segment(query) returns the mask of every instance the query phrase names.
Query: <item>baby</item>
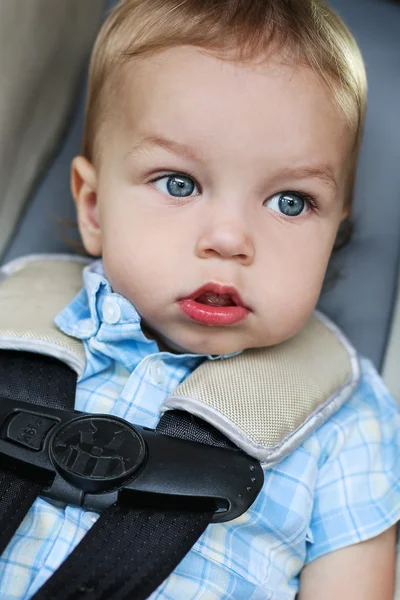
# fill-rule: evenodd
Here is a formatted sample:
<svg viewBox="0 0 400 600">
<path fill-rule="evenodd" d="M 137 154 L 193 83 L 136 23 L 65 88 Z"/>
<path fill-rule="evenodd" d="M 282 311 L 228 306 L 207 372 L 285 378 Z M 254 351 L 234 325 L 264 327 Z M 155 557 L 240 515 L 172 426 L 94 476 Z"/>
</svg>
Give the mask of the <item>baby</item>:
<svg viewBox="0 0 400 600">
<path fill-rule="evenodd" d="M 102 258 L 85 269 L 85 289 L 59 316 L 56 323 L 65 332 L 85 342 L 88 366 L 77 388 L 76 409 L 88 412 L 111 413 L 143 426 L 156 427 L 164 398 L 206 358 L 224 357 L 248 349 L 280 344 L 301 330 L 316 306 L 338 230 L 350 214 L 352 186 L 366 103 L 366 78 L 360 51 L 345 25 L 321 0 L 123 0 L 109 16 L 98 37 L 92 57 L 82 155 L 73 159 L 72 184 L 82 239 L 88 254 Z M 265 473 L 264 488 L 241 522 L 211 525 L 176 570 L 151 597 L 163 599 L 294 599 L 389 600 L 393 596 L 395 525 L 400 517 L 398 410 L 370 364 L 361 360 L 362 378 L 354 396 L 289 457 Z M 24 525 L 24 535 L 12 542 L 1 560 L 1 598 L 29 598 L 45 582 L 96 520 L 96 515 L 71 506 L 61 508 L 37 499 Z M 19 580 L 17 595 L 10 582 Z M 26 551 L 28 537 L 35 551 Z"/>
</svg>

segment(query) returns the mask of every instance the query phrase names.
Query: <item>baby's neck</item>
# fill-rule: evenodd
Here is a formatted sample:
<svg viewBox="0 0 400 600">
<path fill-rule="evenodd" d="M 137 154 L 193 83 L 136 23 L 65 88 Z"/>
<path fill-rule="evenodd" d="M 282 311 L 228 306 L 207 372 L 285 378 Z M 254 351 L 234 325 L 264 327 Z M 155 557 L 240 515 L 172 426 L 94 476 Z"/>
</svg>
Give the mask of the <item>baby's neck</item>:
<svg viewBox="0 0 400 600">
<path fill-rule="evenodd" d="M 152 329 L 142 320 L 141 325 L 142 331 L 147 338 L 156 342 L 160 352 L 168 352 L 174 354 L 184 354 L 188 352 L 187 350 L 178 346 L 173 344 L 170 340 L 166 340 L 162 335 Z"/>
</svg>

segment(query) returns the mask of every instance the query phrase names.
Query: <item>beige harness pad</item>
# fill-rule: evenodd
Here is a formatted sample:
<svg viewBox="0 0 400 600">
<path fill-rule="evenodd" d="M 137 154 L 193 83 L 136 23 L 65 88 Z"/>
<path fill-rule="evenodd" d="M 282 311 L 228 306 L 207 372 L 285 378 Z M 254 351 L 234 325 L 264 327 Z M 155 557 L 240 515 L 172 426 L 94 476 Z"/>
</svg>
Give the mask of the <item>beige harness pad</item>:
<svg viewBox="0 0 400 600">
<path fill-rule="evenodd" d="M 211 423 L 250 455 L 269 465 L 276 463 L 292 451 L 321 424 L 327 420 L 353 393 L 359 379 L 359 366 L 355 352 L 337 329 L 324 317 L 317 312 L 297 335 L 281 344 L 267 348 L 248 350 L 237 356 L 223 360 L 207 361 L 182 382 L 164 404 L 164 409 L 182 409 L 198 416 Z"/>
<path fill-rule="evenodd" d="M 41 353 L 60 359 L 74 369 L 80 378 L 84 370 L 86 359 L 82 341 L 67 336 L 57 329 L 53 321 L 56 315 L 72 300 L 82 287 L 82 271 L 87 262 L 60 255 L 52 255 L 36 256 L 35 255 L 16 260 L 2 268 L 0 274 L 0 349 L 7 349 Z"/>
<path fill-rule="evenodd" d="M 210 423 L 246 452 L 267 465 L 274 464 L 290 453 L 319 426 L 324 422 L 352 395 L 359 381 L 359 366 L 355 351 L 335 326 L 319 313 L 315 313 L 302 330 L 291 339 L 273 347 L 248 350 L 234 357 L 205 362 L 180 384 L 164 403 L 163 410 L 181 409 L 198 416 Z M 3 280 L 0 285 L 0 348 L 43 353 L 64 361 L 81 376 L 85 367 L 85 351 L 81 342 L 62 333 L 55 327 L 53 320 L 57 313 L 70 302 L 82 286 L 82 270 L 86 262 L 72 257 L 46 255 L 41 257 L 30 257 L 14 261 L 0 271 Z"/>
</svg>

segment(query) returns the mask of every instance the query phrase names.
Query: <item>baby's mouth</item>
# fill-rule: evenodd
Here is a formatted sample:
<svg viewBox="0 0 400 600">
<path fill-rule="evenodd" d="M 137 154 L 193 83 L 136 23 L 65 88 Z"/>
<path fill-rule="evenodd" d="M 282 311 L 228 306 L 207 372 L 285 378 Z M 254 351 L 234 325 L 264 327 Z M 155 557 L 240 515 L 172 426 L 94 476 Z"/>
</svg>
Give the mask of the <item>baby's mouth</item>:
<svg viewBox="0 0 400 600">
<path fill-rule="evenodd" d="M 245 306 L 239 294 L 235 288 L 214 283 L 208 283 L 185 298 L 179 300 L 179 306 L 183 313 L 191 320 L 204 325 L 213 326 L 226 326 L 233 325 L 242 321 L 248 316 L 251 310 Z"/>
<path fill-rule="evenodd" d="M 237 305 L 234 301 L 229 294 L 219 294 L 211 292 L 206 292 L 193 299 L 198 303 L 208 306 L 221 307 L 237 306 Z"/>
</svg>

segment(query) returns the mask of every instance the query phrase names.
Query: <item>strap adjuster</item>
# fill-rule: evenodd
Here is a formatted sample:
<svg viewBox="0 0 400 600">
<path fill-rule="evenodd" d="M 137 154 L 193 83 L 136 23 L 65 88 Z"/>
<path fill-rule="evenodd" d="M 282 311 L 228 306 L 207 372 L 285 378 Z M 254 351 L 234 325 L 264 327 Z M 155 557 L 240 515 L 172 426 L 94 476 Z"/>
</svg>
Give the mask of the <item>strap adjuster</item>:
<svg viewBox="0 0 400 600">
<path fill-rule="evenodd" d="M 42 497 L 100 512 L 117 502 L 125 502 L 138 506 L 157 506 L 187 509 L 199 508 L 214 511 L 213 522 L 229 521 L 243 514 L 255 500 L 263 484 L 263 472 L 258 462 L 241 451 L 221 448 L 168 436 L 144 427 L 134 426 L 122 419 L 108 415 L 87 415 L 76 411 L 70 412 L 0 398 L 0 463 L 3 467 L 21 470 L 32 479 L 45 482 Z"/>
</svg>

